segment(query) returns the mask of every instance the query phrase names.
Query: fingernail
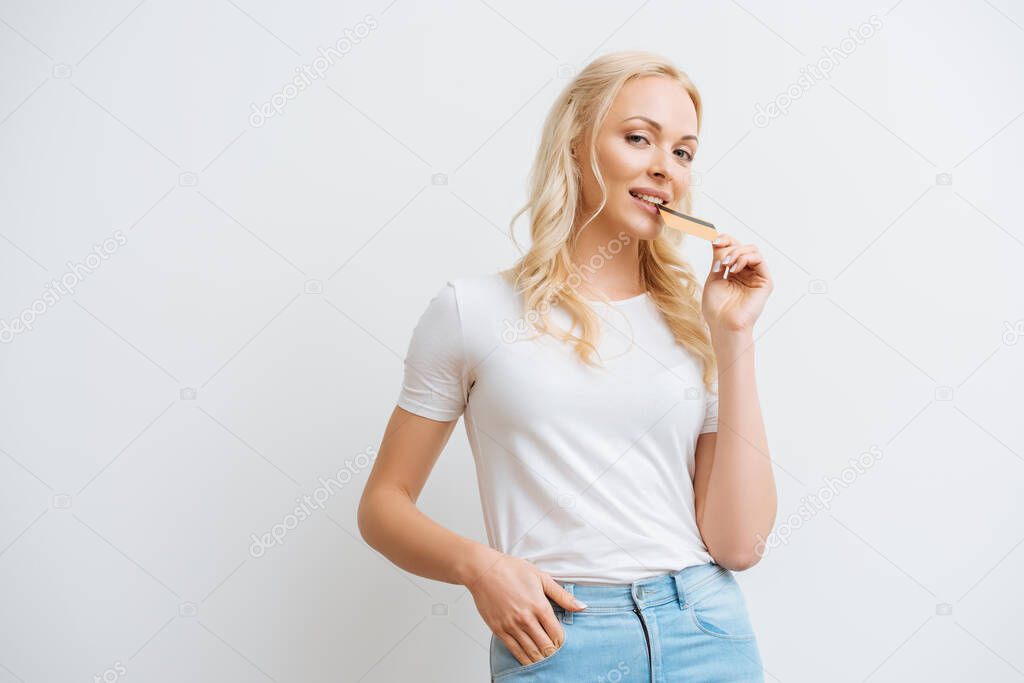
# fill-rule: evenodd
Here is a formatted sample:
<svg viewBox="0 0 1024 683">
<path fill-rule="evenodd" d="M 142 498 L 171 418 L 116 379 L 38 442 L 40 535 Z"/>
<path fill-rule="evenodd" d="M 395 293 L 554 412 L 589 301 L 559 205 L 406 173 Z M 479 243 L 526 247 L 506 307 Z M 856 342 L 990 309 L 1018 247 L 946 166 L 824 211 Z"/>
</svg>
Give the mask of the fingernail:
<svg viewBox="0 0 1024 683">
<path fill-rule="evenodd" d="M 577 608 L 583 609 L 587 607 L 586 603 L 584 603 L 578 600 L 575 600 L 574 602 Z"/>
<path fill-rule="evenodd" d="M 726 256 L 722 262 L 724 266 L 725 265 L 729 264 L 731 262 L 733 255 L 731 254 L 727 256 Z"/>
<path fill-rule="evenodd" d="M 720 268 L 721 262 L 718 260 L 716 260 L 713 267 L 713 272 L 718 272 Z"/>
<path fill-rule="evenodd" d="M 712 242 L 712 244 L 717 245 L 718 245 L 722 244 L 722 240 L 723 241 L 721 237 L 716 237 Z"/>
</svg>

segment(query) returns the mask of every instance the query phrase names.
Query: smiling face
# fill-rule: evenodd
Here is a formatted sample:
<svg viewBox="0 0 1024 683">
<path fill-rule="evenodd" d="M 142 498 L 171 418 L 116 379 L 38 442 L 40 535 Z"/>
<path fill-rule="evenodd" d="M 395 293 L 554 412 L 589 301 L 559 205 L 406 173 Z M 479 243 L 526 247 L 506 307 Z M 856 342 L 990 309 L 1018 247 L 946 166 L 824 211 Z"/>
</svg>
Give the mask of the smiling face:
<svg viewBox="0 0 1024 683">
<path fill-rule="evenodd" d="M 662 76 L 647 76 L 631 79 L 622 87 L 599 130 L 596 142 L 597 161 L 606 185 L 607 201 L 602 212 L 586 230 L 598 229 L 608 236 L 622 231 L 639 239 L 655 239 L 662 229 L 660 210 L 646 201 L 632 196 L 637 193 L 661 197 L 667 206 L 678 209 L 689 188 L 692 159 L 697 151 L 697 113 L 691 98 L 679 83 Z M 601 191 L 590 165 L 589 151 L 582 142 L 576 151 L 582 171 L 583 214 L 589 216 L 600 203 Z"/>
</svg>

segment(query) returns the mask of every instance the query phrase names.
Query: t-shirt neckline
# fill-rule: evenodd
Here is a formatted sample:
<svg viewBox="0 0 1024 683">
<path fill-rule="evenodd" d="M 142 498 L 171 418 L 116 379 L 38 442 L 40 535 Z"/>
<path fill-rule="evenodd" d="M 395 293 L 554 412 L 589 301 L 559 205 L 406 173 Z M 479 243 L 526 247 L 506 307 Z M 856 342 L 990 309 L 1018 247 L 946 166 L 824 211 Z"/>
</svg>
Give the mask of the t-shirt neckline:
<svg viewBox="0 0 1024 683">
<path fill-rule="evenodd" d="M 596 303 L 616 305 L 625 305 L 640 301 L 648 298 L 650 292 L 643 292 L 643 293 L 621 300 L 613 300 L 605 301 L 597 299 L 584 299 L 589 303 Z"/>
</svg>

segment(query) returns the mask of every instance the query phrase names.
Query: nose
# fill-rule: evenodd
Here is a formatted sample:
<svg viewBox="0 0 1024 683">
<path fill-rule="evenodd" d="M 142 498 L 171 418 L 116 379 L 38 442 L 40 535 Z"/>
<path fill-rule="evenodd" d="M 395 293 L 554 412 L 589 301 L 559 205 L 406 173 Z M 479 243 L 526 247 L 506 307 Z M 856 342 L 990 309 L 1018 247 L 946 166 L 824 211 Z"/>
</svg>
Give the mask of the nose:
<svg viewBox="0 0 1024 683">
<path fill-rule="evenodd" d="M 664 150 L 658 149 L 660 153 L 655 153 L 651 163 L 649 172 L 652 177 L 658 178 L 667 181 L 671 181 L 671 177 L 667 171 L 667 165 L 664 159 L 665 155 Z"/>
</svg>

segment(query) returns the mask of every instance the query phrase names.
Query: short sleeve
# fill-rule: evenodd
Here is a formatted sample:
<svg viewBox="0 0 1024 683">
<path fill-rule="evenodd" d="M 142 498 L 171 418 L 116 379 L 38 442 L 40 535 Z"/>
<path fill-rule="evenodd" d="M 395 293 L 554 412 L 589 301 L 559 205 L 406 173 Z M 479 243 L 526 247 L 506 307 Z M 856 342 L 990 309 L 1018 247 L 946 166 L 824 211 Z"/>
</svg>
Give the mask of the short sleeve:
<svg viewBox="0 0 1024 683">
<path fill-rule="evenodd" d="M 712 384 L 712 392 L 706 392 L 705 411 L 705 415 L 700 434 L 714 432 L 718 432 L 718 386 L 717 381 Z"/>
<path fill-rule="evenodd" d="M 430 301 L 414 329 L 404 362 L 404 378 L 397 405 L 410 412 L 439 421 L 454 421 L 464 412 L 468 394 L 468 366 L 464 352 L 461 319 L 454 285 L 449 281 Z"/>
</svg>

